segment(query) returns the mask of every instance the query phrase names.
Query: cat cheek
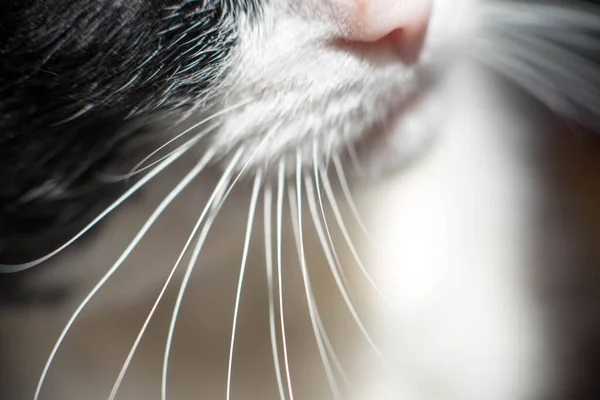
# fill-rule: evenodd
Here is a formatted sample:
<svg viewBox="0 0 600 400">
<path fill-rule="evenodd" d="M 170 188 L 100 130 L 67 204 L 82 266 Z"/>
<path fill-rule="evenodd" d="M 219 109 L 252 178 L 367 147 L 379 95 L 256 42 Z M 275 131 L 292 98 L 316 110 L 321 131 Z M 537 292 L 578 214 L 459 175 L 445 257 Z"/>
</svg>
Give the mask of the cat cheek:
<svg viewBox="0 0 600 400">
<path fill-rule="evenodd" d="M 388 42 L 392 44 L 394 51 L 406 61 L 414 61 L 418 57 L 424 41 L 431 14 L 433 0 L 327 0 L 332 2 L 333 10 L 339 10 L 331 15 L 338 25 L 346 26 L 344 39 L 352 42 L 375 43 Z"/>
</svg>

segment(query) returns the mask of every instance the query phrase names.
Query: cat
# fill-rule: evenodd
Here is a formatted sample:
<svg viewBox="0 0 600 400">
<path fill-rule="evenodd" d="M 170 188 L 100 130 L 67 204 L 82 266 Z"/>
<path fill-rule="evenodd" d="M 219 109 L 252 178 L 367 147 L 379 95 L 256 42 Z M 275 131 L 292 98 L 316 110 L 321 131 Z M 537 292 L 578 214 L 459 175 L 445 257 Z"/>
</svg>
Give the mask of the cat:
<svg viewBox="0 0 600 400">
<path fill-rule="evenodd" d="M 0 216 L 0 372 L 0 399 L 192 398 L 287 399 L 533 400 L 540 398 L 595 398 L 593 383 L 580 392 L 570 392 L 545 311 L 532 284 L 535 215 L 547 204 L 546 187 L 538 175 L 540 137 L 536 131 L 549 132 L 547 108 L 564 120 L 593 129 L 598 127 L 598 68 L 592 62 L 598 41 L 599 12 L 592 5 L 472 0 L 74 0 L 9 0 L 0 5 Z M 508 78 L 544 104 L 543 110 L 517 89 L 489 75 L 489 69 Z"/>
</svg>

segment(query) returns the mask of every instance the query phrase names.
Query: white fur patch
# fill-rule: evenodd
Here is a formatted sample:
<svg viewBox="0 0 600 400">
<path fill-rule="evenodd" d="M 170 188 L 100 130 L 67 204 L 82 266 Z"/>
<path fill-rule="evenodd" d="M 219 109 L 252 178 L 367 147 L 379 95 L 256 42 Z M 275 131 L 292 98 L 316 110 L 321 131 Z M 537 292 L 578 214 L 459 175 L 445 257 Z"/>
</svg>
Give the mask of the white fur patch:
<svg viewBox="0 0 600 400">
<path fill-rule="evenodd" d="M 393 53 L 379 49 L 366 50 L 340 46 L 334 42 L 341 37 L 340 28 L 321 15 L 322 9 L 309 2 L 272 2 L 266 5 L 260 23 L 241 22 L 239 29 L 239 42 L 225 86 L 223 100 L 227 106 L 250 100 L 250 104 L 226 117 L 224 127 L 214 137 L 214 145 L 228 150 L 237 145 L 248 146 L 249 155 L 265 140 L 255 158 L 255 164 L 267 163 L 294 154 L 299 148 L 307 162 L 312 159 L 312 146 L 317 141 L 322 158 L 328 150 L 343 151 L 344 145 L 364 138 L 392 121 L 394 117 L 416 95 L 427 91 L 426 80 L 429 76 L 440 77 L 461 39 L 468 24 L 462 21 L 466 8 L 473 0 L 450 1 L 439 0 L 434 4 L 432 20 L 423 53 L 417 65 L 407 65 Z M 437 119 L 429 107 L 415 106 L 404 116 L 419 120 Z M 417 124 L 423 131 L 415 134 L 429 136 L 431 127 L 424 124 Z M 396 134 L 401 139 L 405 132 L 401 128 Z"/>
</svg>

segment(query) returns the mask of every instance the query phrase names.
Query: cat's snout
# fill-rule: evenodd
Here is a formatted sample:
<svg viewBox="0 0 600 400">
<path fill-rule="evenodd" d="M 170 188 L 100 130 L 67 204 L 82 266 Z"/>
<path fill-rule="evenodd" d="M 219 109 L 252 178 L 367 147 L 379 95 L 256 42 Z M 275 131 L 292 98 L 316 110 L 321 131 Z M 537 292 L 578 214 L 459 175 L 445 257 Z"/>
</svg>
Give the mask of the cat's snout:
<svg viewBox="0 0 600 400">
<path fill-rule="evenodd" d="M 431 14 L 433 0 L 328 0 L 333 2 L 339 12 L 337 16 L 347 28 L 344 39 L 352 42 L 364 44 L 380 44 L 391 45 L 395 52 L 406 62 L 413 62 L 418 59 L 424 43 Z"/>
</svg>

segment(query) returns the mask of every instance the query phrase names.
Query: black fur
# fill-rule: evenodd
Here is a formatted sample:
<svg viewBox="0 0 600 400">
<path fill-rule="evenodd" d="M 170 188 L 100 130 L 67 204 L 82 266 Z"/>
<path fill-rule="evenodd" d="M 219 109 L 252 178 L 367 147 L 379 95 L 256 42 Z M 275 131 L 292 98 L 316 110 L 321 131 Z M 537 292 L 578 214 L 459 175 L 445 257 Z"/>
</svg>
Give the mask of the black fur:
<svg viewBox="0 0 600 400">
<path fill-rule="evenodd" d="M 62 242 L 112 196 L 123 189 L 122 184 L 107 184 L 97 179 L 97 171 L 118 160 L 125 143 L 145 132 L 144 125 L 149 115 L 171 110 L 178 110 L 203 104 L 227 68 L 228 57 L 235 42 L 235 18 L 239 11 L 253 11 L 258 7 L 254 1 L 179 0 L 5 0 L 0 3 L 0 177 L 0 263 L 26 261 L 44 254 Z"/>
</svg>

